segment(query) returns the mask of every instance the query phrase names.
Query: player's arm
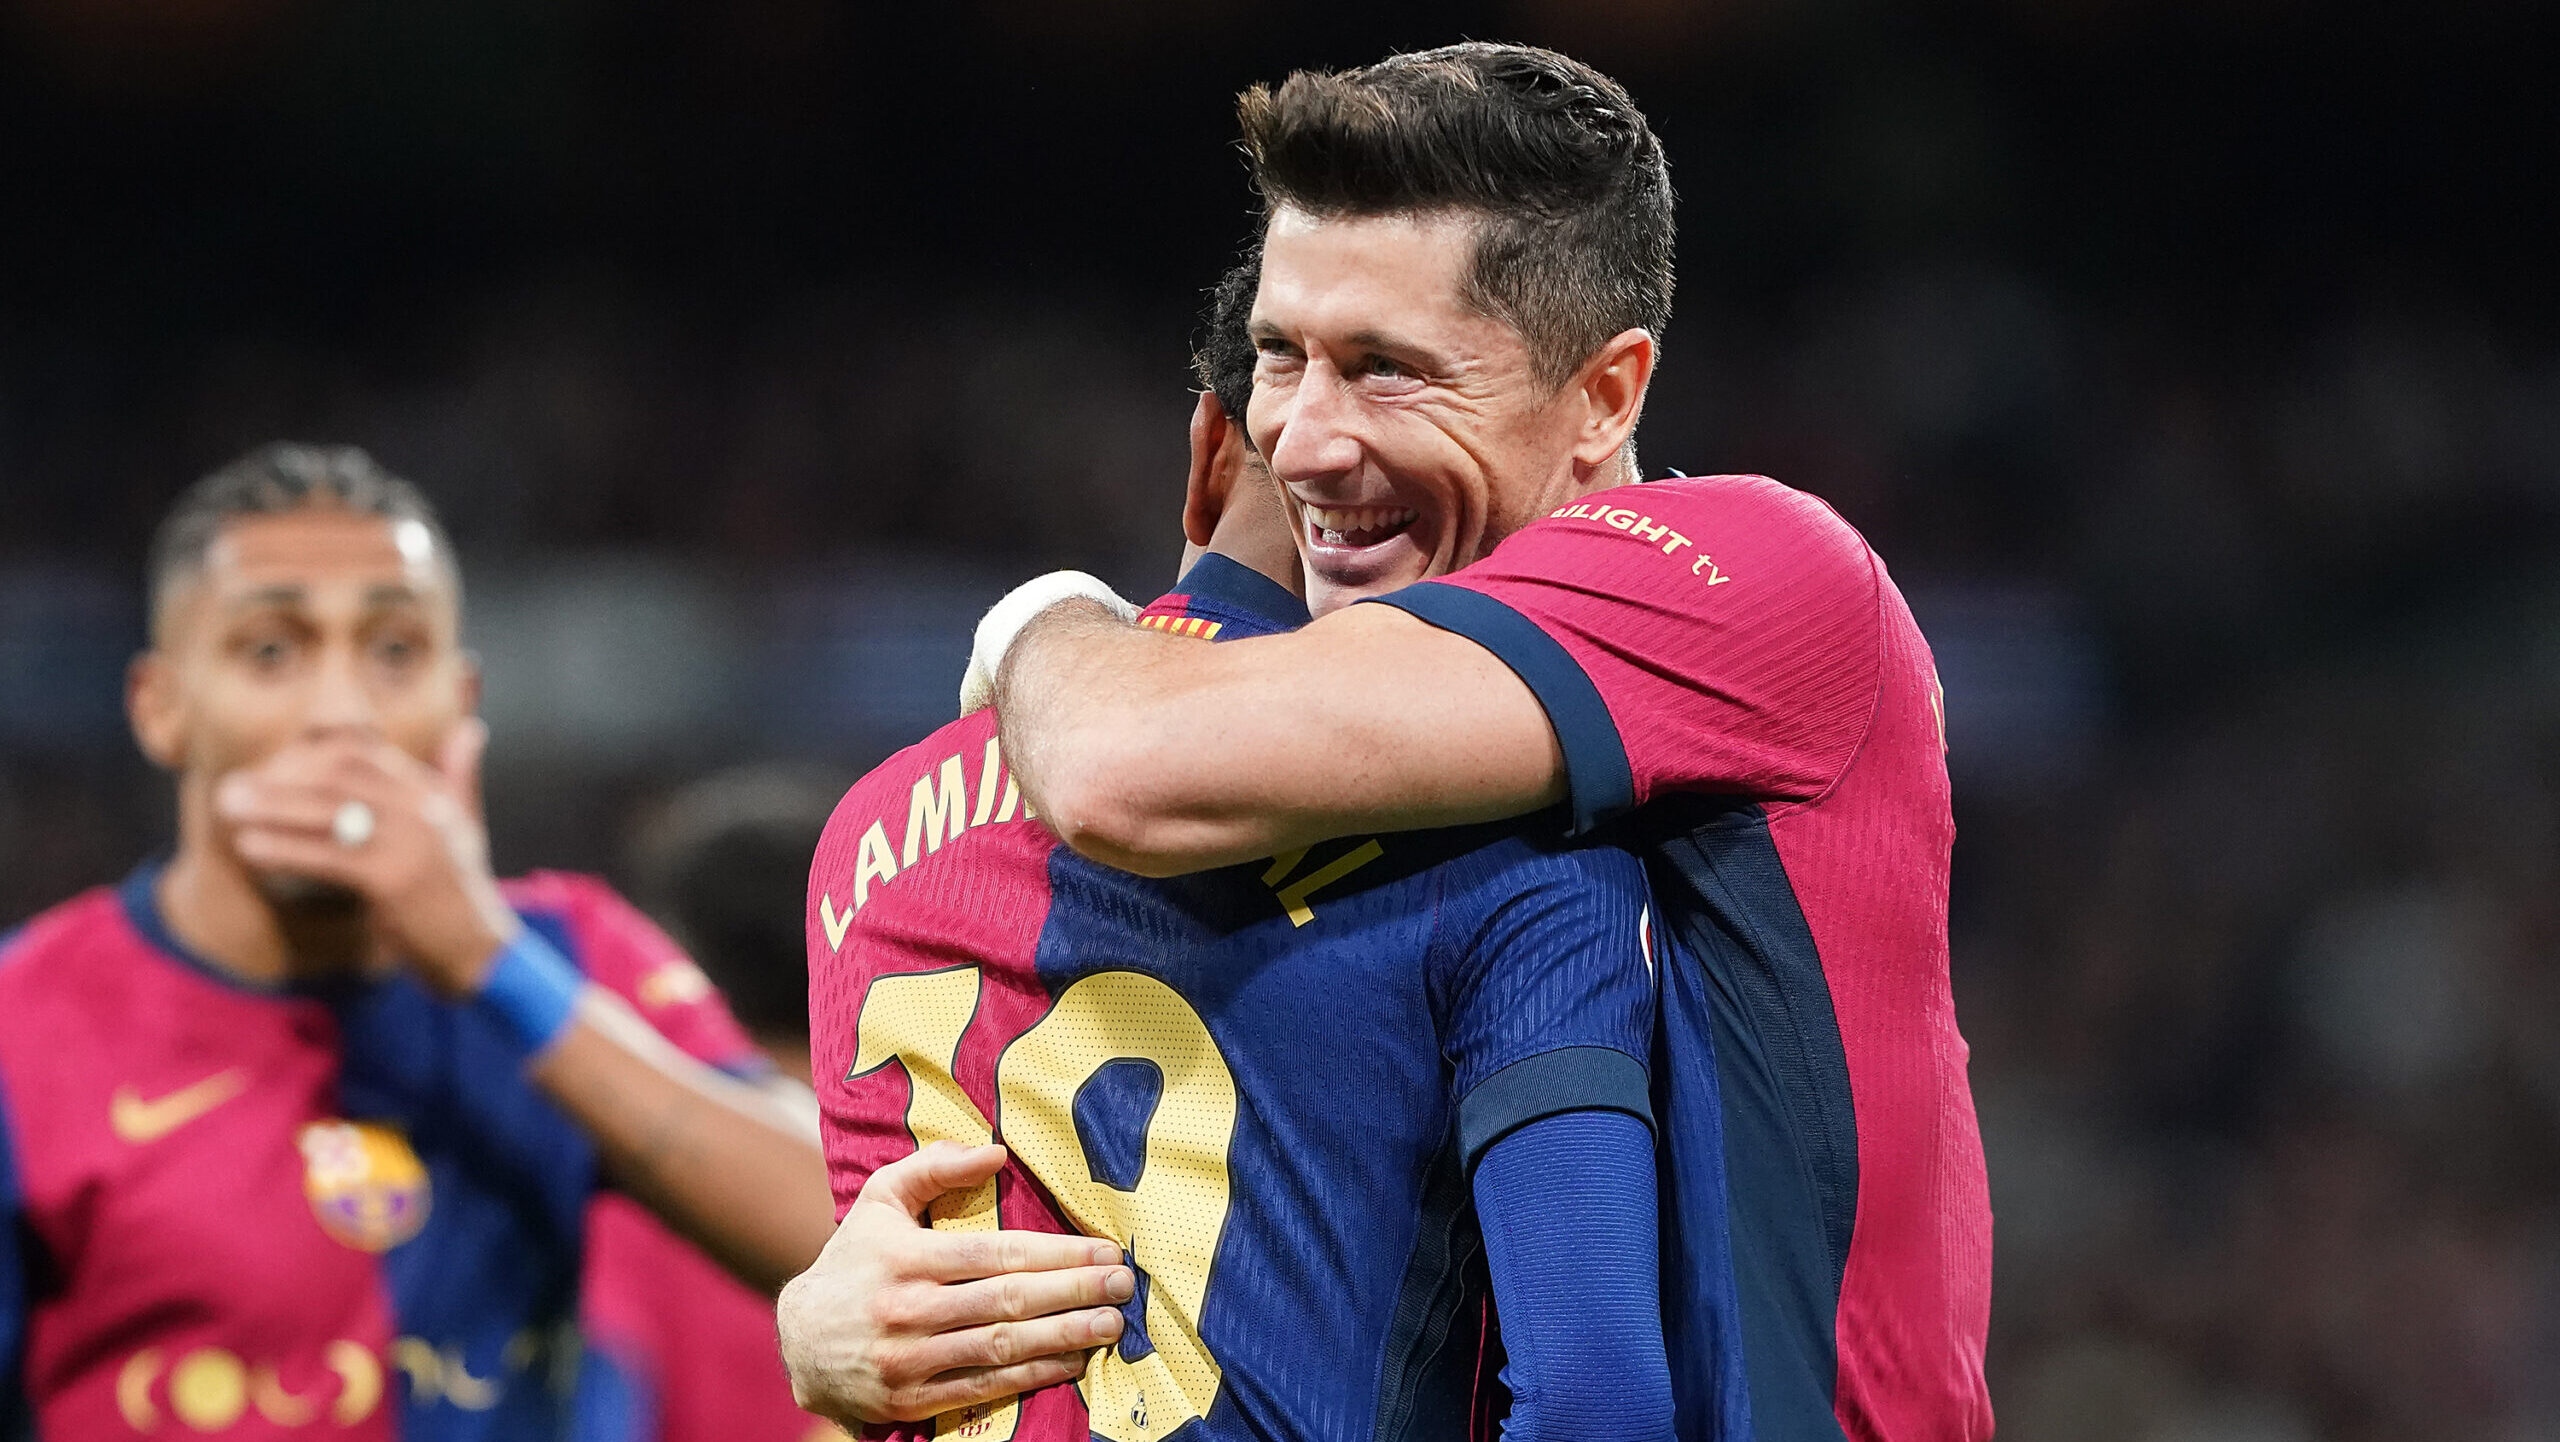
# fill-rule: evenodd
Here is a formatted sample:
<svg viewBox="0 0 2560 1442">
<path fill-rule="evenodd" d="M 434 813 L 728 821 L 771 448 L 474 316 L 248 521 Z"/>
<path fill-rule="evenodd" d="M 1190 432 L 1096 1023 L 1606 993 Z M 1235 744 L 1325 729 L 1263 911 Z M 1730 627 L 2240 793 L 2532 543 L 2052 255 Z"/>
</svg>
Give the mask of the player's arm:
<svg viewBox="0 0 2560 1442">
<path fill-rule="evenodd" d="M 476 721 L 459 728 L 438 766 L 427 766 L 376 737 L 336 736 L 294 744 L 254 769 L 225 777 L 217 798 L 217 814 L 252 867 L 313 877 L 364 895 L 383 948 L 448 999 L 493 1011 L 526 1046 L 532 1079 L 594 1139 L 606 1169 L 624 1188 L 749 1284 L 776 1290 L 818 1255 L 833 1223 L 822 1157 L 814 1131 L 773 1090 L 735 1080 L 681 1053 L 607 990 L 586 980 L 508 907 L 489 868 L 478 808 L 478 758 L 485 734 Z M 369 808 L 374 825 L 353 847 L 336 838 L 334 820 L 349 800 Z"/>
<path fill-rule="evenodd" d="M 1659 1302 L 1656 1188 L 1651 1132 L 1642 1121 L 1621 1111 L 1583 1109 L 1545 1117 L 1494 1142 L 1477 1165 L 1473 1186 L 1507 1358 L 1503 1378 L 1514 1400 L 1502 1434 L 1514 1442 L 1606 1437 L 1634 1442 L 1672 1437 L 1674 1409 Z"/>
<path fill-rule="evenodd" d="M 1647 889 L 1641 865 L 1615 849 L 1553 850 L 1514 839 L 1442 865 L 1429 977 L 1440 998 L 1462 1161 L 1469 1166 L 1509 1360 L 1505 1375 L 1515 1402 L 1506 1435 L 1515 1438 L 1670 1437 L 1672 1400 L 1658 1289 L 1657 1207 L 1648 1063 L 1656 1009 Z"/>
<path fill-rule="evenodd" d="M 1075 602 L 1040 612 L 1014 636 L 998 675 L 1006 754 L 1032 802 L 1071 845 L 1091 857 L 1156 875 L 1238 862 L 1347 834 L 1497 819 L 1569 799 L 1579 828 L 1669 789 L 1783 802 L 1817 796 L 1846 766 L 1876 711 L 1881 572 L 1859 536 L 1818 501 L 1756 477 L 1621 488 L 1523 529 L 1475 566 L 1330 615 L 1289 636 L 1238 642 L 1197 657 Z"/>
<path fill-rule="evenodd" d="M 1538 697 L 1505 662 L 1472 640 L 1383 605 L 1351 606 L 1293 633 L 1205 648 L 1122 623 L 1095 604 L 1074 602 L 1047 610 L 1026 626 L 1006 655 L 997 686 L 1005 756 L 1041 816 L 1079 853 L 1141 874 L 1168 875 L 1255 859 L 1341 835 L 1487 821 L 1537 810 L 1566 797 L 1566 757 Z"/>
</svg>

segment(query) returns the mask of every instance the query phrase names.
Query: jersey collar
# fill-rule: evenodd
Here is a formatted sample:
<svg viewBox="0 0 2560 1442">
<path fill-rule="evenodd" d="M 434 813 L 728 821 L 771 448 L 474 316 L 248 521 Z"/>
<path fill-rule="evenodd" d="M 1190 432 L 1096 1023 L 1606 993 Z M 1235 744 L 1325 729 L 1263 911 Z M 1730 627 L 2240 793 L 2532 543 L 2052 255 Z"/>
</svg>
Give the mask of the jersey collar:
<svg viewBox="0 0 2560 1442">
<path fill-rule="evenodd" d="M 343 1000 L 370 990 L 374 983 L 360 977 L 339 977 L 268 984 L 242 977 L 217 965 L 188 947 L 169 927 L 157 901 L 156 884 L 166 868 L 166 858 L 153 858 L 142 863 L 117 888 L 117 897 L 130 924 L 146 943 L 165 957 L 229 990 L 251 996 L 278 999 Z"/>
<path fill-rule="evenodd" d="M 1193 614 L 1211 616 L 1227 624 L 1228 637 L 1269 634 L 1297 629 L 1308 622 L 1309 614 L 1303 601 L 1281 585 L 1248 566 L 1216 552 L 1204 553 L 1177 583 L 1175 594 L 1185 599 L 1185 609 Z"/>
</svg>

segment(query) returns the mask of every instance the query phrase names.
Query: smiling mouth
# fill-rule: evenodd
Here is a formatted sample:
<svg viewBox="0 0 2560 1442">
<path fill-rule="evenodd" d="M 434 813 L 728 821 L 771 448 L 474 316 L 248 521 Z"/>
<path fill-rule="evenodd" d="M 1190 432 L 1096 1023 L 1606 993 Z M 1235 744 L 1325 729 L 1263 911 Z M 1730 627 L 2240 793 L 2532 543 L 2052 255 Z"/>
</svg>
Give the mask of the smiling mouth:
<svg viewBox="0 0 2560 1442">
<path fill-rule="evenodd" d="M 1414 509 L 1388 507 L 1325 507 L 1308 504 L 1303 509 L 1311 541 L 1320 547 L 1356 550 L 1383 544 L 1411 527 L 1419 515 Z"/>
</svg>

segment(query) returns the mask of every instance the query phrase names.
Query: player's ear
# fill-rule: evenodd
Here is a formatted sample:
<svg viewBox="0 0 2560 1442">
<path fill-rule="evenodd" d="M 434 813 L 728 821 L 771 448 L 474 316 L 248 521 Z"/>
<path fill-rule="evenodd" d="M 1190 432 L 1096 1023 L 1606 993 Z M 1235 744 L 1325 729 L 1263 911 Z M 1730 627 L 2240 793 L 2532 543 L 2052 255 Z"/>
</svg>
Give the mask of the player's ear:
<svg viewBox="0 0 2560 1442">
<path fill-rule="evenodd" d="M 1218 461 L 1232 425 L 1213 392 L 1203 392 L 1198 396 L 1189 430 L 1189 465 L 1182 522 L 1186 539 L 1194 546 L 1207 547 L 1226 506 L 1232 477 Z"/>
<path fill-rule="evenodd" d="M 1609 339 L 1584 365 L 1568 386 L 1580 399 L 1580 424 L 1573 455 L 1583 464 L 1596 466 L 1621 450 L 1636 427 L 1656 358 L 1653 336 L 1643 328 L 1632 328 Z"/>
<path fill-rule="evenodd" d="M 181 768 L 185 747 L 184 708 L 170 658 L 156 647 L 139 652 L 128 665 L 125 696 L 129 724 L 140 750 L 157 766 L 173 772 Z"/>
</svg>

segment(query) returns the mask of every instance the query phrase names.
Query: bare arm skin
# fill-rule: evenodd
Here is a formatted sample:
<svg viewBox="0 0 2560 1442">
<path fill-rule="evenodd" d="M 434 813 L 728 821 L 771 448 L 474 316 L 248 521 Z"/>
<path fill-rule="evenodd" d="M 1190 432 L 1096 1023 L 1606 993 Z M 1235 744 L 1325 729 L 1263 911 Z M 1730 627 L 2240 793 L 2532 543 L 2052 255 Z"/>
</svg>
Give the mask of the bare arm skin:
<svg viewBox="0 0 2560 1442">
<path fill-rule="evenodd" d="M 997 689 L 1004 753 L 1039 813 L 1079 854 L 1144 875 L 1168 876 L 1252 860 L 1344 835 L 1490 821 L 1538 810 L 1567 796 L 1563 755 L 1536 695 L 1490 651 L 1388 606 L 1353 605 L 1292 634 L 1204 647 L 1121 623 L 1094 605 L 1071 603 L 1051 608 L 1025 628 L 1007 655 Z"/>
<path fill-rule="evenodd" d="M 831 1231 L 825 1166 L 812 1136 L 781 1095 L 722 1074 L 679 1051 L 612 993 L 591 984 L 580 992 L 577 1015 L 563 1035 L 534 1062 L 530 1077 L 590 1135 L 615 1183 L 745 1282 L 775 1293 L 819 1254 Z"/>
</svg>

